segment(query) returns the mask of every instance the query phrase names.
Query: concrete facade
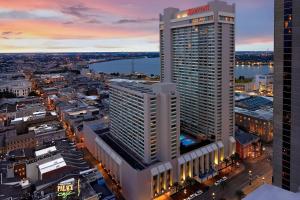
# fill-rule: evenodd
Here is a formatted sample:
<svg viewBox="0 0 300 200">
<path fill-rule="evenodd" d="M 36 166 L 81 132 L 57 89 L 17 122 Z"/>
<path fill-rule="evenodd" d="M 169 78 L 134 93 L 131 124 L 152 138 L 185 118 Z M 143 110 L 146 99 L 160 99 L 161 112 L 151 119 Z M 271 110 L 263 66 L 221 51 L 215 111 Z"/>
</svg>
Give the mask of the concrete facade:
<svg viewBox="0 0 300 200">
<path fill-rule="evenodd" d="M 179 155 L 179 134 L 180 128 L 179 119 L 180 121 L 179 95 L 176 91 L 176 87 L 175 84 L 169 83 L 159 83 L 151 85 L 123 82 L 112 82 L 110 88 L 110 104 L 111 134 L 118 139 L 129 148 L 134 150 L 135 153 L 146 163 L 154 162 L 157 160 L 166 161 L 175 158 Z"/>
<path fill-rule="evenodd" d="M 5 91 L 13 93 L 18 97 L 20 97 L 29 96 L 27 95 L 31 92 L 32 88 L 31 82 L 27 80 L 23 79 L 19 80 L 13 80 L 0 82 L 0 92 L 5 92 Z"/>
<path fill-rule="evenodd" d="M 222 142 L 214 143 L 208 145 L 182 155 L 174 159 L 163 162 L 157 162 L 139 169 L 126 161 L 126 159 L 121 156 L 96 133 L 97 131 L 93 130 L 92 126 L 84 124 L 83 133 L 84 131 L 84 141 L 85 145 L 91 154 L 98 160 L 100 165 L 120 184 L 123 196 L 127 199 L 134 200 L 139 200 L 152 199 L 169 191 L 175 182 L 183 183 L 187 177 L 193 177 L 200 182 L 204 181 L 214 176 L 218 173 L 218 165 L 224 158 L 224 146 Z"/>
<path fill-rule="evenodd" d="M 229 148 L 230 144 L 228 138 L 234 135 L 234 116 L 233 112 L 234 104 L 234 84 L 235 42 L 235 5 L 230 5 L 222 1 L 212 1 L 206 5 L 182 11 L 175 8 L 166 8 L 160 18 L 161 82 L 175 82 L 180 95 L 181 101 L 181 129 L 185 132 L 196 135 L 206 137 L 215 141 L 220 141 L 224 142 L 226 155 L 230 155 Z"/>
</svg>

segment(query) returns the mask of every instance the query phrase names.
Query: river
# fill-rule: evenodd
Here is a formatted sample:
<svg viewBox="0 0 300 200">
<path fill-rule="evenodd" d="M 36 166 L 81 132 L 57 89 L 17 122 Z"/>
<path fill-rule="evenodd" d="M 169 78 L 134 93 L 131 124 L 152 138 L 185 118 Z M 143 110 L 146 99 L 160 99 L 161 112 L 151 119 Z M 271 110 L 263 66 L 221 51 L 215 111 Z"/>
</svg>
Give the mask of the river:
<svg viewBox="0 0 300 200">
<path fill-rule="evenodd" d="M 139 59 L 136 59 L 132 60 L 130 59 L 110 61 L 108 62 L 103 62 L 91 64 L 89 67 L 96 72 L 112 73 L 114 72 L 125 73 L 129 73 L 133 70 L 136 72 L 143 73 L 149 75 L 153 74 L 155 75 L 159 75 L 160 73 L 160 59 L 158 58 L 143 58 Z M 259 74 L 267 74 L 272 72 L 273 68 L 267 65 L 264 65 L 260 66 L 236 66 L 235 69 L 235 75 L 236 77 L 243 76 L 248 77 L 246 78 L 254 77 Z"/>
</svg>

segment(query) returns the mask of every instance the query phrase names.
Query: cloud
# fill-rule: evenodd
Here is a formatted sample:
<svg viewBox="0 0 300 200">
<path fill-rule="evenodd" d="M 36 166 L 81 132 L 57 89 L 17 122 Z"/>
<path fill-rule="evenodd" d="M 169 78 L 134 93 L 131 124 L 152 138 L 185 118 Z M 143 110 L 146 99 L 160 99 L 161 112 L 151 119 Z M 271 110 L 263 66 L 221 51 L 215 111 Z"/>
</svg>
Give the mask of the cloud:
<svg viewBox="0 0 300 200">
<path fill-rule="evenodd" d="M 122 47 L 120 46 L 114 46 L 110 45 L 112 46 L 108 45 L 95 45 L 94 48 L 99 49 L 117 49 Z"/>
<path fill-rule="evenodd" d="M 68 6 L 70 7 L 64 7 L 61 11 L 62 13 L 73 16 L 80 18 L 84 18 L 89 16 L 89 15 L 85 13 L 91 10 L 91 9 L 87 7 L 82 4 L 77 4 L 79 5 Z"/>
<path fill-rule="evenodd" d="M 17 32 L 9 31 L 5 31 L 1 33 L 0 38 L 5 39 L 17 38 L 15 37 L 22 34 L 22 32 Z"/>
<path fill-rule="evenodd" d="M 100 24 L 103 22 L 97 19 L 91 19 L 87 21 L 86 22 L 86 23 L 93 24 Z"/>
<path fill-rule="evenodd" d="M 124 40 L 131 39 L 133 40 L 123 45 L 122 50 L 138 50 L 144 48 L 152 48 L 158 50 L 158 26 L 159 21 L 156 17 L 167 7 L 177 7 L 181 9 L 185 9 L 198 6 L 207 3 L 207 0 L 188 0 L 183 2 L 182 0 L 155 0 L 150 2 L 145 0 L 51 0 L 47 1 L 29 0 L 0 0 L 0 42 L 12 43 L 14 38 L 19 39 L 24 39 L 24 43 L 21 44 L 19 40 L 13 44 L 17 46 L 25 46 L 29 49 L 33 50 L 33 42 L 39 39 L 49 40 L 50 44 L 48 46 L 59 51 L 61 42 L 65 46 L 72 47 L 73 44 L 66 45 L 66 41 L 77 38 L 76 45 L 82 44 L 79 50 L 84 50 L 84 48 L 94 48 L 94 42 L 95 38 L 103 40 L 100 44 L 104 44 L 103 49 L 110 49 L 104 47 L 111 47 L 112 50 L 116 50 L 116 44 L 111 44 L 110 39 Z M 273 39 L 273 0 L 267 0 L 263 1 L 259 0 L 244 1 L 240 0 L 226 0 L 230 3 L 236 3 L 236 29 L 237 47 L 242 46 L 244 50 L 250 47 L 253 49 L 264 49 L 266 45 L 270 46 Z M 46 45 L 37 45 L 35 49 L 43 49 Z M 143 38 L 135 46 L 135 41 L 139 37 Z M 51 46 L 53 39 L 61 41 Z M 93 42 L 89 43 L 82 42 L 82 38 Z M 102 42 L 107 40 L 107 44 Z M 142 40 L 144 45 L 140 45 Z M 121 43 L 117 41 L 117 46 Z M 20 31 L 20 35 L 16 34 Z"/>
<path fill-rule="evenodd" d="M 63 24 L 67 25 L 74 24 L 74 22 L 70 21 L 66 21 L 68 22 L 63 22 Z"/>
<path fill-rule="evenodd" d="M 63 7 L 60 11 L 64 14 L 73 17 L 74 20 L 77 20 L 75 21 L 69 21 L 62 23 L 67 25 L 80 23 L 85 24 L 83 23 L 90 24 L 101 24 L 102 22 L 100 19 L 101 15 L 97 14 L 99 13 L 99 10 L 96 10 L 92 8 L 88 7 L 83 4 L 82 4 L 71 5 L 73 6 Z"/>
<path fill-rule="evenodd" d="M 158 20 L 158 18 L 150 18 L 148 19 L 122 19 L 115 22 L 116 24 L 120 24 L 135 23 L 144 23 L 153 22 L 157 22 Z"/>
<path fill-rule="evenodd" d="M 264 44 L 273 43 L 273 36 L 262 36 L 252 37 L 248 36 L 250 37 L 241 37 L 237 38 L 237 42 L 239 45 L 256 44 Z"/>
<path fill-rule="evenodd" d="M 65 16 L 60 12 L 54 10 L 42 9 L 37 9 L 29 11 L 13 10 L 4 9 L 0 9 L 0 19 L 2 20 L 4 19 L 14 21 L 19 20 L 30 19 L 28 20 L 34 19 L 53 20 L 60 20 L 64 19 Z"/>
</svg>

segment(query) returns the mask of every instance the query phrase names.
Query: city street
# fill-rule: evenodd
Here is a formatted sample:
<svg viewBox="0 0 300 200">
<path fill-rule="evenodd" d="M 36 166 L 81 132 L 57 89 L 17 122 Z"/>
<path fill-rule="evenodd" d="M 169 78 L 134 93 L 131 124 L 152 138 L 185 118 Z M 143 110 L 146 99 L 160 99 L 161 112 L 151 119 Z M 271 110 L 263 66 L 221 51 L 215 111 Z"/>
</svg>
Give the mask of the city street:
<svg viewBox="0 0 300 200">
<path fill-rule="evenodd" d="M 213 192 L 215 195 L 215 199 L 217 200 L 223 198 L 227 200 L 233 200 L 237 199 L 236 192 L 236 191 L 241 190 L 242 190 L 249 185 L 249 171 L 251 171 L 252 177 L 252 185 L 257 184 L 252 188 L 254 189 L 258 187 L 263 184 L 264 180 L 262 180 L 262 177 L 264 177 L 266 181 L 271 179 L 272 174 L 272 170 L 271 161 L 266 157 L 254 163 L 252 162 L 244 162 L 245 168 L 245 170 L 238 175 L 231 178 L 231 179 L 227 180 L 225 185 L 224 187 L 220 186 L 212 186 L 209 190 L 209 191 L 200 196 L 196 198 L 193 199 L 198 200 L 208 200 L 213 199 Z M 260 179 L 263 181 L 259 181 L 255 179 Z"/>
</svg>

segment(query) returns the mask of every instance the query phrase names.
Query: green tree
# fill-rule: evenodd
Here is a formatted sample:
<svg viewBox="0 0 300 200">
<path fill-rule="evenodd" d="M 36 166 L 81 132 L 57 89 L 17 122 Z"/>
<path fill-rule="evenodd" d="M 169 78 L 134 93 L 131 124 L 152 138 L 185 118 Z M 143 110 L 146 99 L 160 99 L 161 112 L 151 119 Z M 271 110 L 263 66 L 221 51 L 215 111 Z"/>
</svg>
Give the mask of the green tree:
<svg viewBox="0 0 300 200">
<path fill-rule="evenodd" d="M 173 186 L 175 189 L 176 194 L 178 192 L 180 188 L 180 184 L 177 182 L 176 181 L 173 185 Z"/>
<path fill-rule="evenodd" d="M 241 190 L 237 190 L 235 194 L 239 200 L 241 200 L 244 196 L 245 198 L 245 193 Z"/>
<path fill-rule="evenodd" d="M 225 158 L 224 160 L 226 168 L 228 166 L 229 162 L 230 162 L 228 158 Z"/>
<path fill-rule="evenodd" d="M 28 95 L 29 96 L 38 96 L 38 95 L 35 91 L 31 91 Z"/>
<path fill-rule="evenodd" d="M 195 184 L 195 180 L 192 178 L 188 176 L 185 181 L 185 184 L 188 186 Z"/>
<path fill-rule="evenodd" d="M 5 92 L 0 92 L 0 98 L 16 98 L 16 95 L 14 93 L 7 91 L 3 91 Z"/>
</svg>

